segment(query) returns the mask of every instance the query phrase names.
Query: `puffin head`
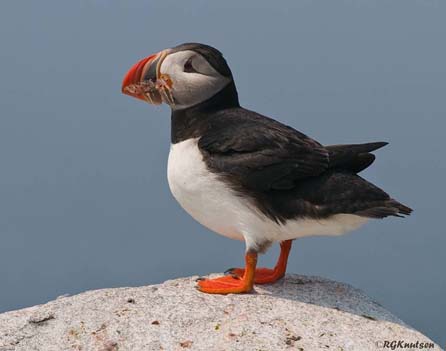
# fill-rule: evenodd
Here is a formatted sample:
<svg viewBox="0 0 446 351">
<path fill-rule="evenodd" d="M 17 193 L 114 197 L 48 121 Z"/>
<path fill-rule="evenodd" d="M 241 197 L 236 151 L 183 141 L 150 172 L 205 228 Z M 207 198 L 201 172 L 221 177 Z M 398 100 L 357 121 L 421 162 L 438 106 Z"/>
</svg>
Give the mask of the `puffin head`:
<svg viewBox="0 0 446 351">
<path fill-rule="evenodd" d="M 163 102 L 169 105 L 174 110 L 184 109 L 201 103 L 209 99 L 225 88 L 228 84 L 233 83 L 232 74 L 221 52 L 210 46 L 197 43 L 186 43 L 172 48 L 166 49 L 142 59 L 133 66 L 125 75 L 122 85 L 122 92 L 133 97 L 143 100 L 151 104 L 159 105 Z"/>
</svg>

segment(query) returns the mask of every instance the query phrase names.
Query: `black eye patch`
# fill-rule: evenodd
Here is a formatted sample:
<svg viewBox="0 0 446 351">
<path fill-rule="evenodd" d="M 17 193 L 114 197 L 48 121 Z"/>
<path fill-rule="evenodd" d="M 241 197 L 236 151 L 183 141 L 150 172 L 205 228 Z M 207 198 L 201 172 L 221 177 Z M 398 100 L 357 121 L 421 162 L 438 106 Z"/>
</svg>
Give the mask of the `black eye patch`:
<svg viewBox="0 0 446 351">
<path fill-rule="evenodd" d="M 197 43 L 184 43 L 172 48 L 170 53 L 181 51 L 190 50 L 194 51 L 198 54 L 202 56 L 214 69 L 222 75 L 228 77 L 232 77 L 231 72 L 227 63 L 222 54 L 216 49 L 208 45 Z"/>
<path fill-rule="evenodd" d="M 190 58 L 185 62 L 184 67 L 184 72 L 189 73 L 195 73 L 197 72 L 194 68 L 192 64 L 192 58 Z"/>
</svg>

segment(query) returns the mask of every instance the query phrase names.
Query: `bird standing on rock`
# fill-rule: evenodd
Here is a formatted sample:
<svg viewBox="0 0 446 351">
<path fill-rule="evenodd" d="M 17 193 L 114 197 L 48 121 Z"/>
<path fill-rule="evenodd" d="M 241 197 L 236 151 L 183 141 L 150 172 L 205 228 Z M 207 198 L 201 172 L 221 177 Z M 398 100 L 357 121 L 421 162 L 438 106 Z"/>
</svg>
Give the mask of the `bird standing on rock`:
<svg viewBox="0 0 446 351">
<path fill-rule="evenodd" d="M 171 108 L 171 146 L 168 163 L 168 181 L 172 193 L 181 206 L 196 220 L 213 231 L 233 239 L 244 240 L 246 245 L 245 267 L 230 269 L 224 277 L 198 280 L 198 289 L 203 292 L 216 294 L 243 293 L 251 291 L 254 284 L 272 283 L 284 276 L 293 239 L 315 235 L 339 235 L 358 228 L 371 218 L 408 215 L 412 210 L 392 198 L 384 191 L 357 175 L 374 161 L 375 157 L 371 152 L 385 146 L 386 142 L 324 146 L 298 131 L 277 121 L 241 107 L 231 71 L 222 54 L 212 46 L 196 43 L 186 43 L 160 52 L 143 59 L 134 65 L 125 76 L 121 92 L 153 104 L 167 103 Z M 280 242 L 281 253 L 274 269 L 256 268 L 258 253 L 263 253 L 274 242 Z"/>
</svg>

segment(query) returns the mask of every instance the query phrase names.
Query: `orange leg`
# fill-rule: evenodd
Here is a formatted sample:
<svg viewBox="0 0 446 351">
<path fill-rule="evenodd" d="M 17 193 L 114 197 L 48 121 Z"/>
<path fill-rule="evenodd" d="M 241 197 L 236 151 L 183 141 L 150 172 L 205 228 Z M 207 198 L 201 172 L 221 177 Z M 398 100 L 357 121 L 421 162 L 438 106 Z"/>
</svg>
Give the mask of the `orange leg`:
<svg viewBox="0 0 446 351">
<path fill-rule="evenodd" d="M 201 291 L 206 293 L 217 294 L 242 293 L 250 292 L 252 290 L 254 282 L 254 277 L 257 261 L 257 253 L 247 253 L 245 257 L 245 267 L 243 275 L 241 277 L 229 276 L 225 276 L 214 279 L 207 279 L 199 280 L 197 288 Z"/>
<path fill-rule="evenodd" d="M 259 268 L 255 270 L 254 283 L 259 284 L 263 284 L 274 283 L 285 275 L 289 253 L 291 249 L 292 244 L 292 240 L 287 240 L 280 243 L 281 250 L 279 258 L 274 269 L 264 268 Z M 230 275 L 228 276 L 240 277 L 244 275 L 245 269 L 241 268 L 232 268 L 225 272 Z"/>
</svg>

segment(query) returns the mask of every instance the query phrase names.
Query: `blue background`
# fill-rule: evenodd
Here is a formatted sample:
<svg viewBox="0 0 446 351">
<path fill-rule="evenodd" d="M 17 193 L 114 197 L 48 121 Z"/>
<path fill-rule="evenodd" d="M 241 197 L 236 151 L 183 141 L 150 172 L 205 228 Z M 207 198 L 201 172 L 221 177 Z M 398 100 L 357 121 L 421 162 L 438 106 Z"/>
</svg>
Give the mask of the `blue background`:
<svg viewBox="0 0 446 351">
<path fill-rule="evenodd" d="M 444 157 L 444 140 L 446 108 L 446 3 L 442 1 L 254 1 L 187 1 L 2 1 L 0 5 L 0 282 L 0 312 L 45 302 L 65 293 L 72 294 L 90 289 L 158 283 L 170 278 L 221 271 L 243 263 L 244 244 L 211 233 L 188 216 L 171 197 L 165 175 L 170 136 L 170 114 L 166 105 L 158 109 L 120 94 L 122 76 L 139 58 L 186 41 L 204 42 L 221 49 L 232 68 L 243 106 L 287 123 L 326 144 L 388 140 L 391 144 L 377 153 L 377 162 L 363 175 L 415 210 L 411 218 L 374 221 L 355 233 L 341 237 L 308 238 L 296 241 L 289 265 L 289 272 L 320 275 L 349 283 L 360 288 L 411 325 L 445 346 L 446 296 L 444 207 L 446 171 Z M 273 265 L 277 254 L 276 248 L 262 258 L 262 264 Z"/>
</svg>

